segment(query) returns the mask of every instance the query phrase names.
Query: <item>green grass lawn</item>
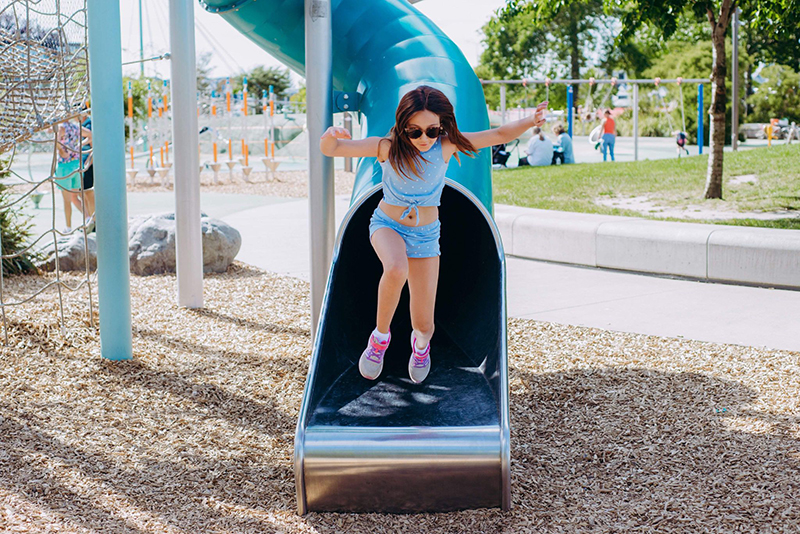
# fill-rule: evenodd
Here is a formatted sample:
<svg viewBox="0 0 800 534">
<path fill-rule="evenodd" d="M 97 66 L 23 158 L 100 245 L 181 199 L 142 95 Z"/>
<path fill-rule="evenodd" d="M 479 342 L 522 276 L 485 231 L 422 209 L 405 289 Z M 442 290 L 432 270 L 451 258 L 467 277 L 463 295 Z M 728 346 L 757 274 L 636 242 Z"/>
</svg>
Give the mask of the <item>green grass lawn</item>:
<svg viewBox="0 0 800 534">
<path fill-rule="evenodd" d="M 723 200 L 704 200 L 703 195 L 708 155 L 678 159 L 615 163 L 603 163 L 542 167 L 530 167 L 493 171 L 494 201 L 498 203 L 544 209 L 642 217 L 665 220 L 687 220 L 669 218 L 653 213 L 644 214 L 634 211 L 600 205 L 595 200 L 607 197 L 646 197 L 655 204 L 666 207 L 698 207 L 704 210 L 731 212 L 786 212 L 786 218 L 771 220 L 750 219 L 700 220 L 692 219 L 693 222 L 800 229 L 800 148 L 800 143 L 724 154 Z M 754 174 L 757 183 L 730 184 L 731 178 Z"/>
</svg>

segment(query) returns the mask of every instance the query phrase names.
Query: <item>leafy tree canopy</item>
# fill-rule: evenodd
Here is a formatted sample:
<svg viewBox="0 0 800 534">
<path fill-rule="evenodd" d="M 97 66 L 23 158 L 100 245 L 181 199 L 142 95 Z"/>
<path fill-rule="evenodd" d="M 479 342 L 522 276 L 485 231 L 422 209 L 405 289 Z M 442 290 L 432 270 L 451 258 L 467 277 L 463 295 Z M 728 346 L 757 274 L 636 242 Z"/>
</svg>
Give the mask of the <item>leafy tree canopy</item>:
<svg viewBox="0 0 800 534">
<path fill-rule="evenodd" d="M 800 122 L 800 74 L 790 67 L 783 65 L 774 64 L 766 67 L 760 71 L 759 75 L 767 80 L 759 85 L 756 92 L 747 99 L 752 108 L 752 114 L 749 120 L 753 122 L 767 122 L 772 118 L 785 118 L 791 121 Z"/>
</svg>

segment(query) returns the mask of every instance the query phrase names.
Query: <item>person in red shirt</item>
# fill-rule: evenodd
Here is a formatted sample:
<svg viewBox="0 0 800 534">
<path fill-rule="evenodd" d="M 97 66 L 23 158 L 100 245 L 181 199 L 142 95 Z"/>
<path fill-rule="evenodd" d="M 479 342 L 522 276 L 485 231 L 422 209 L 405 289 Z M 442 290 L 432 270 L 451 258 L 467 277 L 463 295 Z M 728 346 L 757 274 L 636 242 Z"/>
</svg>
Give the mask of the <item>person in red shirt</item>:
<svg viewBox="0 0 800 534">
<path fill-rule="evenodd" d="M 611 111 L 607 109 L 604 113 L 604 118 L 602 122 L 603 132 L 602 138 L 603 142 L 602 148 L 603 154 L 603 160 L 607 162 L 607 153 L 610 152 L 611 161 L 615 161 L 614 152 L 614 147 L 616 135 L 615 122 L 611 115 Z"/>
</svg>

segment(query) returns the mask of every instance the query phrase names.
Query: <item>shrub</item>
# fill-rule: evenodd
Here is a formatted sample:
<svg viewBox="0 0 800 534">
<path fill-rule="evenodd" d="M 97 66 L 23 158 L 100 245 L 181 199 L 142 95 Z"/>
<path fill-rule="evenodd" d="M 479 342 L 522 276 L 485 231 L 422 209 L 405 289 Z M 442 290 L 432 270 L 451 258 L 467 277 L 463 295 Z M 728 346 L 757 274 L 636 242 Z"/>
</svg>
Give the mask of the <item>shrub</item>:
<svg viewBox="0 0 800 534">
<path fill-rule="evenodd" d="M 11 255 L 25 249 L 30 244 L 31 234 L 31 225 L 30 218 L 21 214 L 18 209 L 20 203 L 9 209 L 0 210 L 0 233 L 2 237 L 1 245 L 3 255 Z M 2 265 L 4 274 L 21 274 L 39 272 L 34 263 L 36 256 L 33 252 L 29 251 L 14 258 L 3 258 Z M 0 206 L 5 206 L 14 201 L 11 192 L 7 186 L 0 183 Z M 0 178 L 3 178 L 9 174 L 10 161 L 0 160 Z"/>
</svg>

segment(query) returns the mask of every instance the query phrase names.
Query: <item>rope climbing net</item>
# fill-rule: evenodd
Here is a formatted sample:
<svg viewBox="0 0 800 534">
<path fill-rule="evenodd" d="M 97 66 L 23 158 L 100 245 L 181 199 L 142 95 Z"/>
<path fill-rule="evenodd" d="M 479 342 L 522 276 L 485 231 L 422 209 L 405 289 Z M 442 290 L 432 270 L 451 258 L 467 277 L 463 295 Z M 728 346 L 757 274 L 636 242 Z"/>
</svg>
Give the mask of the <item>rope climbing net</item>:
<svg viewBox="0 0 800 534">
<path fill-rule="evenodd" d="M 0 178 L 6 187 L 13 186 L 13 191 L 0 205 L 0 217 L 12 212 L 27 218 L 31 215 L 25 212 L 31 199 L 37 206 L 44 192 L 49 190 L 53 200 L 49 228 L 33 237 L 32 242 L 17 250 L 2 253 L 0 272 L 0 299 L 5 343 L 8 344 L 9 322 L 7 308 L 24 305 L 51 287 L 57 287 L 61 329 L 65 333 L 63 290 L 76 291 L 85 286 L 87 290 L 89 323 L 93 325 L 89 248 L 84 171 L 91 163 L 90 147 L 84 143 L 80 122 L 82 113 L 88 115 L 89 92 L 86 0 L 4 0 L 0 5 Z M 45 283 L 37 285 L 26 294 L 15 295 L 9 300 L 6 288 L 6 263 L 24 255 L 40 257 L 44 254 L 51 257 L 55 277 L 45 277 Z M 77 195 L 83 224 L 63 232 L 56 229 L 56 191 Z M 67 283 L 63 277 L 59 249 L 76 240 L 83 240 L 83 275 L 78 283 Z M 31 154 L 44 155 L 49 161 L 49 173 L 21 173 L 13 163 L 19 153 L 26 150 Z M 72 159 L 73 164 L 67 174 L 56 176 L 59 159 Z M 74 177 L 72 188 L 60 187 L 55 181 Z M 70 140 L 59 133 L 68 129 L 79 133 Z"/>
</svg>

